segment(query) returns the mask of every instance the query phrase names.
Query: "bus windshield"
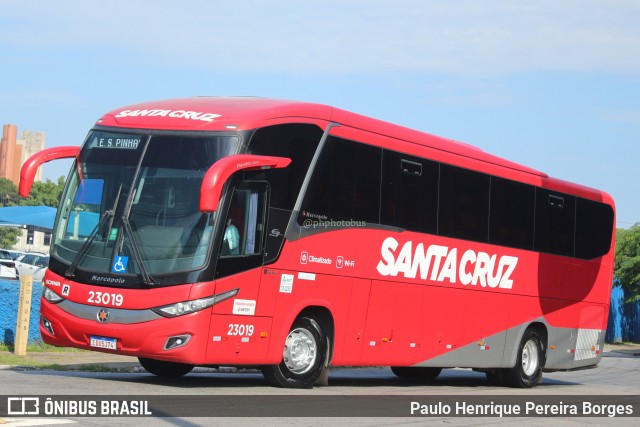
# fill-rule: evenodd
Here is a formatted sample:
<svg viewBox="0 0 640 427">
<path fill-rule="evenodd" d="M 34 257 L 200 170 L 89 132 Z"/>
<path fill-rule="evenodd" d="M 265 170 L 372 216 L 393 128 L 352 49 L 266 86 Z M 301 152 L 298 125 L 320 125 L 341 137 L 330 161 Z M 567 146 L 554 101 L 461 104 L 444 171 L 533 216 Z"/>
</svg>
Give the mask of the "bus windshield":
<svg viewBox="0 0 640 427">
<path fill-rule="evenodd" d="M 212 232 L 210 216 L 199 211 L 200 186 L 207 169 L 220 158 L 237 152 L 241 139 L 237 134 L 209 134 L 205 136 L 127 134 L 93 130 L 89 135 L 62 197 L 52 244 L 52 254 L 62 262 L 63 270 L 58 273 L 71 277 L 77 270 L 98 274 L 138 276 L 141 282 L 148 285 L 155 284 L 154 276 L 200 269 L 206 264 Z"/>
</svg>

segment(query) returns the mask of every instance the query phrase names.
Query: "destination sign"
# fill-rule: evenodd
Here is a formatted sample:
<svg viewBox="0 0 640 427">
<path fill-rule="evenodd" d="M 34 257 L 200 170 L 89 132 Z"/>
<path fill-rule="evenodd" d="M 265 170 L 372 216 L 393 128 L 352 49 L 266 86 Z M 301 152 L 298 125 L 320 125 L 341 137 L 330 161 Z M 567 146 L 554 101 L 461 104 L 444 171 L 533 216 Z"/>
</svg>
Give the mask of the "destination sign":
<svg viewBox="0 0 640 427">
<path fill-rule="evenodd" d="M 90 148 L 122 149 L 135 150 L 141 145 L 142 137 L 137 135 L 125 135 L 103 134 L 96 133 L 93 137 L 90 144 Z"/>
</svg>

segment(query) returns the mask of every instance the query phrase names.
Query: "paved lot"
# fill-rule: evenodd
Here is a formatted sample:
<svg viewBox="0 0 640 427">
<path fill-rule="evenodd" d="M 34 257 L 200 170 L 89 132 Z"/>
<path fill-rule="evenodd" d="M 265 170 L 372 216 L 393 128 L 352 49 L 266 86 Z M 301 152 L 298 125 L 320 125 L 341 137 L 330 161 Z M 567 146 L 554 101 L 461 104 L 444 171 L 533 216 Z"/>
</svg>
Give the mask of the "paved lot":
<svg viewBox="0 0 640 427">
<path fill-rule="evenodd" d="M 139 418 L 78 418 L 59 412 L 55 418 L 4 418 L 10 427 L 73 423 L 92 426 L 136 425 L 140 427 L 163 425 L 174 426 L 224 425 L 233 426 L 254 424 L 257 418 L 241 418 L 251 416 L 265 416 L 264 411 L 276 411 L 275 418 L 259 418 L 262 426 L 300 425 L 323 426 L 345 425 L 349 426 L 422 425 L 426 422 L 451 426 L 476 425 L 519 427 L 525 425 L 574 427 L 578 425 L 590 426 L 615 423 L 617 427 L 636 426 L 638 410 L 631 418 L 585 417 L 537 418 L 532 417 L 506 418 L 489 418 L 437 416 L 428 418 L 390 415 L 395 400 L 401 400 L 403 411 L 415 399 L 428 404 L 448 396 L 457 402 L 477 399 L 505 404 L 512 399 L 523 398 L 537 402 L 541 399 L 567 403 L 567 399 L 600 403 L 602 397 L 613 396 L 617 405 L 621 396 L 629 396 L 638 409 L 637 397 L 640 393 L 637 375 L 640 370 L 640 345 L 607 345 L 600 368 L 573 372 L 558 372 L 545 375 L 544 382 L 534 389 L 514 389 L 491 386 L 482 373 L 456 369 L 447 370 L 436 383 L 428 385 L 418 382 L 397 379 L 388 368 L 333 369 L 330 373 L 330 387 L 316 387 L 312 389 L 276 389 L 268 386 L 259 372 L 209 374 L 203 370 L 178 379 L 166 380 L 144 373 L 135 358 L 101 353 L 78 351 L 31 353 L 25 357 L 25 361 L 62 365 L 68 370 L 8 368 L 0 370 L 0 384 L 11 384 L 11 392 L 22 396 L 50 396 L 63 395 L 90 396 L 95 399 L 101 396 L 142 396 L 143 400 L 168 399 L 153 407 L 153 417 Z M 365 415 L 334 418 L 336 408 L 344 407 L 350 411 L 352 402 L 360 402 L 366 406 Z M 167 413 L 169 403 L 177 405 L 173 418 L 156 418 Z M 374 409 L 382 409 L 386 416 L 374 416 L 368 413 Z M 237 412 L 230 418 L 220 418 L 226 409 Z M 96 366 L 114 369 L 115 373 L 91 369 Z M 312 408 L 324 415 L 306 417 Z M 199 410 L 210 415 L 198 417 Z"/>
<path fill-rule="evenodd" d="M 99 366 L 105 369 L 126 372 L 134 372 L 142 368 L 135 357 L 114 354 L 89 351 L 80 351 L 71 349 L 67 351 L 37 352 L 30 352 L 23 358 L 47 365 L 59 365 L 68 370 L 81 369 L 86 369 L 92 366 Z M 605 353 L 610 352 L 614 352 L 621 355 L 634 356 L 640 356 L 640 344 L 607 344 L 604 349 Z M 8 352 L 0 352 L 1 353 L 9 354 Z M 0 365 L 0 367 L 9 367 Z"/>
</svg>

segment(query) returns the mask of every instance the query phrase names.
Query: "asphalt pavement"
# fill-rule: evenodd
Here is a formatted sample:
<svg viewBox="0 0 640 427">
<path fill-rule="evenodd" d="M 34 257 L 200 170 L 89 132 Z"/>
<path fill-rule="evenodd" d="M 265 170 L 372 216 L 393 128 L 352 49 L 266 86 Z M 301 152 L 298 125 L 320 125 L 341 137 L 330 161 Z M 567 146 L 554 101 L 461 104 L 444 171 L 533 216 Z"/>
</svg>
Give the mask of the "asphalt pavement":
<svg viewBox="0 0 640 427">
<path fill-rule="evenodd" d="M 71 349 L 64 351 L 58 349 L 57 351 L 46 351 L 42 352 L 38 351 L 28 352 L 26 356 L 20 356 L 25 361 L 23 365 L 19 361 L 12 365 L 0 365 L 0 369 L 8 369 L 34 365 L 28 361 L 36 362 L 44 367 L 56 365 L 61 369 L 70 370 L 98 370 L 120 372 L 132 372 L 143 371 L 136 357 L 122 355 L 110 353 L 99 352 Z M 620 343 L 622 344 L 605 344 L 603 357 L 612 356 L 640 357 L 640 344 Z M 7 351 L 0 351 L 0 354 L 11 354 Z"/>
</svg>

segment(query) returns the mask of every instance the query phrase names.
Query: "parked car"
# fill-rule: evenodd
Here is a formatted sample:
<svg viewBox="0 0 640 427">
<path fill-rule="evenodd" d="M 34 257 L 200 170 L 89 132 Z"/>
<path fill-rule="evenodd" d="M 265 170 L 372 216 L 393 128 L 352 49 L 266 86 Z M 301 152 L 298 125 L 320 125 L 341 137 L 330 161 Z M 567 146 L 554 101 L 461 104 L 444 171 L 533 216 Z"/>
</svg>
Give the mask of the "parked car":
<svg viewBox="0 0 640 427">
<path fill-rule="evenodd" d="M 18 279 L 18 272 L 16 268 L 15 262 L 7 250 L 2 249 L 0 252 L 0 278 L 13 279 Z"/>
<path fill-rule="evenodd" d="M 6 251 L 8 252 L 14 261 L 20 256 L 24 254 L 26 252 L 7 249 Z"/>
<path fill-rule="evenodd" d="M 15 266 L 17 269 L 20 276 L 32 276 L 34 282 L 42 282 L 44 274 L 49 262 L 49 256 L 41 253 L 27 253 L 20 256 L 15 262 Z"/>
</svg>

